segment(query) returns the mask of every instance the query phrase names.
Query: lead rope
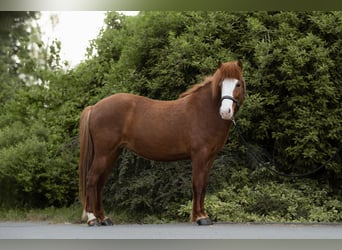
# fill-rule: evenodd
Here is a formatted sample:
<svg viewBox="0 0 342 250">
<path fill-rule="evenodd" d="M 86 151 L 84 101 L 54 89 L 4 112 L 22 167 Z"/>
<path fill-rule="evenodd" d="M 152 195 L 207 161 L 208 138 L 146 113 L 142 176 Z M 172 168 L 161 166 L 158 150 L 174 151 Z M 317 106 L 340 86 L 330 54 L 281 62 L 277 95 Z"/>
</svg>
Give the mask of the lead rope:
<svg viewBox="0 0 342 250">
<path fill-rule="evenodd" d="M 250 152 L 250 154 L 254 160 L 270 171 L 276 174 L 281 176 L 294 178 L 305 177 L 313 174 L 317 172 L 323 168 L 330 162 L 335 158 L 342 149 L 342 143 L 336 151 L 328 160 L 318 167 L 308 172 L 301 174 L 288 174 L 281 172 L 280 172 L 273 168 L 269 166 L 271 161 L 267 163 L 263 161 L 260 157 L 255 154 L 249 146 L 247 142 L 243 136 L 234 118 L 233 117 L 232 121 L 236 130 L 237 131 L 242 142 L 247 149 L 247 152 Z"/>
</svg>

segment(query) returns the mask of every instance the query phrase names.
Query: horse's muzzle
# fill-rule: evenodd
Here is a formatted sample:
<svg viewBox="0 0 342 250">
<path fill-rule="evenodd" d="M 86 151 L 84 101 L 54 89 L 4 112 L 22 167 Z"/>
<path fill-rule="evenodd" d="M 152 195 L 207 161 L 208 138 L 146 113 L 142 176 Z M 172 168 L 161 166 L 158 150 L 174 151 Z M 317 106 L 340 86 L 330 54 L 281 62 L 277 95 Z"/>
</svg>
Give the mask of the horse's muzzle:
<svg viewBox="0 0 342 250">
<path fill-rule="evenodd" d="M 234 114 L 232 108 L 222 107 L 220 109 L 220 114 L 222 119 L 226 120 L 230 120 L 232 119 Z"/>
</svg>

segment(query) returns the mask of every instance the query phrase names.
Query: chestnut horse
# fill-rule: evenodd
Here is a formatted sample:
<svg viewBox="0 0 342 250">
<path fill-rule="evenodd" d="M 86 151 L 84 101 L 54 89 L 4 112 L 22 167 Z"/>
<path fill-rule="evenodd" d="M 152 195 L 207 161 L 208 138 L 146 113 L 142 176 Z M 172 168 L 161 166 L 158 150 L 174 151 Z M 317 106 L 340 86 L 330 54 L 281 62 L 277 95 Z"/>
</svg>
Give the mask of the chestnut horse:
<svg viewBox="0 0 342 250">
<path fill-rule="evenodd" d="M 222 63 L 213 75 L 207 78 L 201 83 L 195 85 L 175 100 L 169 101 L 154 100 L 144 97 L 125 93 L 115 94 L 103 99 L 93 106 L 86 107 L 82 113 L 80 121 L 80 139 L 79 184 L 81 200 L 84 210 L 83 216 L 88 218 L 88 225 L 112 225 L 111 220 L 105 216 L 102 202 L 104 185 L 122 149 L 126 148 L 147 159 L 161 161 L 173 161 L 187 159 L 192 159 L 192 177 L 193 201 L 191 219 L 201 225 L 208 225 L 213 224 L 204 210 L 204 201 L 208 178 L 214 160 L 218 152 L 224 146 L 233 123 L 234 115 L 244 100 L 245 86 L 242 74 L 242 65 L 240 61 Z"/>
</svg>

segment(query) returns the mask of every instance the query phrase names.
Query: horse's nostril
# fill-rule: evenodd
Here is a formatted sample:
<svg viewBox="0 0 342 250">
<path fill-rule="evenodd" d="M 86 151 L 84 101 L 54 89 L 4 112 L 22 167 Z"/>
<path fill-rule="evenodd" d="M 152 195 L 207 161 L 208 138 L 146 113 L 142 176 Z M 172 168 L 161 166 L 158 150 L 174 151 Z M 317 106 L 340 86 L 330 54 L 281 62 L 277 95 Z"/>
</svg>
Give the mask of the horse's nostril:
<svg viewBox="0 0 342 250">
<path fill-rule="evenodd" d="M 229 107 L 228 109 L 222 110 L 220 110 L 220 114 L 222 119 L 229 120 L 231 119 L 232 115 L 232 111 Z"/>
</svg>

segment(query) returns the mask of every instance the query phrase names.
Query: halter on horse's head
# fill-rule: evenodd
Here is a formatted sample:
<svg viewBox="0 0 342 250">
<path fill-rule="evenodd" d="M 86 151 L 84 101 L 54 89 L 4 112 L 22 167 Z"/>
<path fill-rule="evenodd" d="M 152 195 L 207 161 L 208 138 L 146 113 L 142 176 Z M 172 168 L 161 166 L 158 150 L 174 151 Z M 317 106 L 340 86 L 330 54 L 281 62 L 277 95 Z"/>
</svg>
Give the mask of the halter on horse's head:
<svg viewBox="0 0 342 250">
<path fill-rule="evenodd" d="M 245 93 L 245 83 L 242 76 L 242 63 L 239 61 L 236 62 L 231 62 L 225 63 L 220 65 L 214 76 L 214 80 L 215 78 L 219 81 L 221 89 L 221 99 L 220 114 L 222 119 L 229 120 L 234 120 L 234 113 L 238 111 L 244 99 Z"/>
</svg>

